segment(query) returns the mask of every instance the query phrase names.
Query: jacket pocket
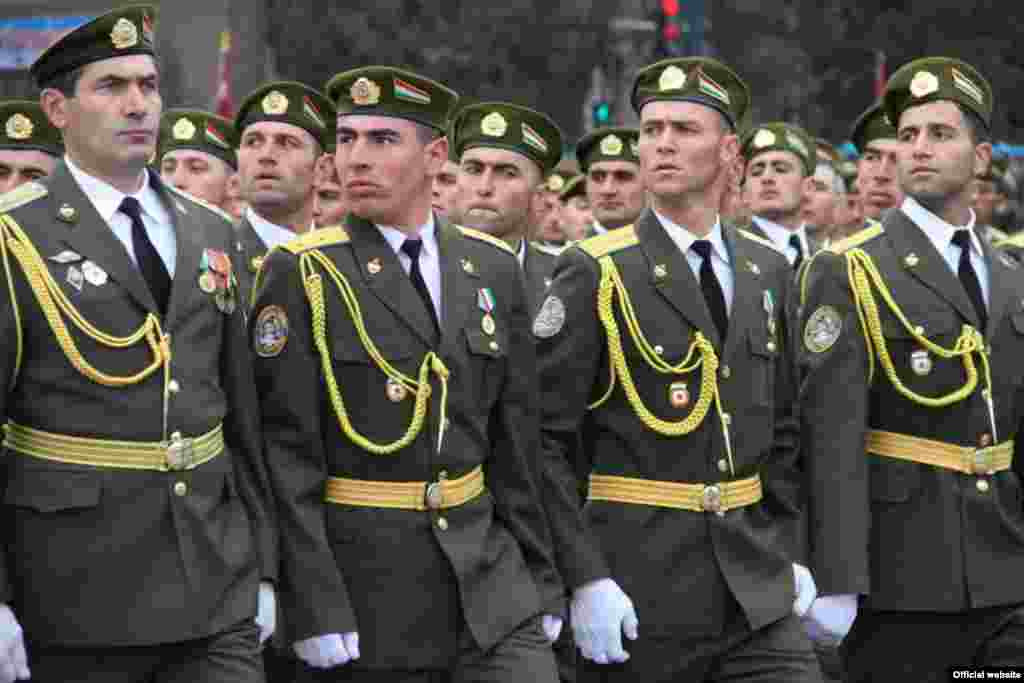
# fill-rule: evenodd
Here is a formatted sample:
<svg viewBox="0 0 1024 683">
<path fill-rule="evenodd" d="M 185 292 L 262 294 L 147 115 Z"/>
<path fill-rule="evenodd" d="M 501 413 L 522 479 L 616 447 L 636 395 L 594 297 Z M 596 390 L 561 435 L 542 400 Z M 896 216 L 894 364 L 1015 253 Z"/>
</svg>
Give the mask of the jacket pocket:
<svg viewBox="0 0 1024 683">
<path fill-rule="evenodd" d="M 65 510 L 91 508 L 95 507 L 99 504 L 102 487 L 100 473 L 78 470 L 35 467 L 12 467 L 4 500 L 5 504 L 32 509 L 41 513 L 52 513 Z M 24 457 L 8 453 L 5 457 Z"/>
</svg>

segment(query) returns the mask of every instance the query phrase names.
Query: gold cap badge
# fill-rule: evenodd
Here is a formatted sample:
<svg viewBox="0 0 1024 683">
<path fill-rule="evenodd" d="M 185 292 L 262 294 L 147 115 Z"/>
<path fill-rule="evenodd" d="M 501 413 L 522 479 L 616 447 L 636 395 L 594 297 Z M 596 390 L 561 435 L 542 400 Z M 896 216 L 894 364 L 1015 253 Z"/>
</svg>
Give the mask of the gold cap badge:
<svg viewBox="0 0 1024 683">
<path fill-rule="evenodd" d="M 556 175 L 549 176 L 547 183 L 547 187 L 548 191 L 554 192 L 558 192 L 564 187 L 565 183 L 564 179 L 560 176 Z"/>
<path fill-rule="evenodd" d="M 34 127 L 30 119 L 21 113 L 16 113 L 7 120 L 5 127 L 7 136 L 12 139 L 19 140 L 29 139 L 33 133 Z"/>
<path fill-rule="evenodd" d="M 192 140 L 196 131 L 195 125 L 186 117 L 182 117 L 175 123 L 172 130 L 174 139 L 180 141 Z"/>
<path fill-rule="evenodd" d="M 776 142 L 776 135 L 771 130 L 765 129 L 760 129 L 753 139 L 753 144 L 755 148 L 762 148 L 774 145 Z"/>
<path fill-rule="evenodd" d="M 350 89 L 350 95 L 353 101 L 356 105 L 363 106 L 376 105 L 380 99 L 381 90 L 378 84 L 371 80 L 365 77 L 361 77 L 353 83 Z"/>
<path fill-rule="evenodd" d="M 600 150 L 602 154 L 609 156 L 619 156 L 622 152 L 624 148 L 622 140 L 616 135 L 612 134 L 603 138 L 600 144 Z"/>
<path fill-rule="evenodd" d="M 110 35 L 113 46 L 117 49 L 125 49 L 137 45 L 139 38 L 137 29 L 134 23 L 123 17 L 115 23 Z"/>
<path fill-rule="evenodd" d="M 664 70 L 659 78 L 659 89 L 662 91 L 682 89 L 686 82 L 686 75 L 684 71 L 675 65 L 671 65 Z"/>
<path fill-rule="evenodd" d="M 498 112 L 492 112 L 481 120 L 480 128 L 483 133 L 490 136 L 497 137 L 504 136 L 507 131 L 507 120 Z"/>
<path fill-rule="evenodd" d="M 912 95 L 917 98 L 922 98 L 938 90 L 939 86 L 938 78 L 932 73 L 928 71 L 920 71 L 915 74 L 910 84 L 909 89 Z"/>
<path fill-rule="evenodd" d="M 264 113 L 268 115 L 282 115 L 287 112 L 289 105 L 289 100 L 284 94 L 277 90 L 273 90 L 264 97 L 262 101 L 262 108 Z"/>
</svg>

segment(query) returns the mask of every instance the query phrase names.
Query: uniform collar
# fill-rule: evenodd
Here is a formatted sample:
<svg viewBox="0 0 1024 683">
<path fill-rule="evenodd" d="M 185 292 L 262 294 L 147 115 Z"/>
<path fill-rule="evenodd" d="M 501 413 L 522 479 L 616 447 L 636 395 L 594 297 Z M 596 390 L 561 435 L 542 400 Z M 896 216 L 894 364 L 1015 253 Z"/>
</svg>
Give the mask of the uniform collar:
<svg viewBox="0 0 1024 683">
<path fill-rule="evenodd" d="M 72 176 L 92 203 L 103 220 L 109 224 L 120 208 L 125 197 L 131 196 L 139 202 L 143 212 L 151 218 L 160 221 L 167 219 L 167 212 L 151 183 L 148 169 L 143 168 L 143 184 L 137 192 L 130 195 L 122 192 L 105 181 L 90 174 L 78 167 L 69 156 L 65 155 L 64 160 Z"/>
<path fill-rule="evenodd" d="M 246 217 L 261 240 L 268 249 L 268 250 L 284 244 L 296 238 L 297 234 L 288 228 L 278 225 L 267 220 L 261 216 L 249 205 L 246 209 Z"/>
<path fill-rule="evenodd" d="M 437 256 L 438 250 L 436 236 L 436 225 L 432 210 L 428 216 L 427 222 L 421 226 L 414 235 L 408 235 L 404 232 L 392 226 L 375 225 L 392 248 L 397 254 L 406 239 L 419 237 L 422 241 L 422 250 L 432 256 Z"/>
<path fill-rule="evenodd" d="M 525 238 L 520 240 L 519 244 L 516 250 L 516 255 L 521 267 L 525 267 L 525 259 L 527 248 L 527 241 Z"/>
<path fill-rule="evenodd" d="M 972 248 L 978 256 L 985 257 L 975 227 L 976 217 L 974 211 L 970 210 L 970 217 L 967 224 L 963 226 L 954 226 L 927 209 L 909 195 L 902 204 L 901 209 L 926 235 L 940 254 L 945 252 L 950 245 L 955 231 L 962 229 L 967 229 L 971 237 Z"/>
<path fill-rule="evenodd" d="M 714 251 L 724 263 L 730 263 L 729 253 L 725 244 L 721 225 L 720 216 L 716 216 L 715 224 L 706 237 L 699 238 L 685 228 L 672 221 L 652 207 L 653 212 L 684 255 L 688 253 L 693 243 L 699 239 L 704 239 L 710 242 Z"/>
<path fill-rule="evenodd" d="M 789 241 L 791 235 L 797 235 L 801 245 L 802 250 L 805 255 L 808 253 L 808 248 L 806 232 L 806 224 L 801 224 L 797 229 L 792 231 L 781 225 L 758 216 L 752 216 L 752 220 L 779 249 L 783 251 L 790 246 Z"/>
</svg>

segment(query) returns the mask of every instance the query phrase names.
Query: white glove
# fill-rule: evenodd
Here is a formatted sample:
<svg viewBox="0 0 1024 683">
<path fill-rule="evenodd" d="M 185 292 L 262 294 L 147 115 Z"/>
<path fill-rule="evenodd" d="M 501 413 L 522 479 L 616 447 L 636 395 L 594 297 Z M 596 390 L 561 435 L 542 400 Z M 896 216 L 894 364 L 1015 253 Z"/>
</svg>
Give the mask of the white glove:
<svg viewBox="0 0 1024 683">
<path fill-rule="evenodd" d="M 258 627 L 260 632 L 259 638 L 261 646 L 273 634 L 276 628 L 276 605 L 275 592 L 273 586 L 268 582 L 261 582 L 259 586 L 258 599 L 258 608 L 255 622 Z"/>
<path fill-rule="evenodd" d="M 621 637 L 623 633 L 632 641 L 638 638 L 638 620 L 632 601 L 611 578 L 591 581 L 575 590 L 571 604 L 571 621 L 576 643 L 583 657 L 599 664 L 620 663 L 629 660 L 629 654 L 624 650 Z"/>
<path fill-rule="evenodd" d="M 802 617 L 807 613 L 817 596 L 817 588 L 812 575 L 808 569 L 800 564 L 793 563 L 793 570 L 795 579 L 796 595 L 793 605 L 793 611 L 796 616 Z"/>
<path fill-rule="evenodd" d="M 31 677 L 27 662 L 27 658 L 22 629 L 11 609 L 5 604 L 0 604 L 0 683 L 11 683 L 17 680 L 27 680 Z"/>
<path fill-rule="evenodd" d="M 818 597 L 811 606 L 805 617 L 805 627 L 811 640 L 817 643 L 828 645 L 838 645 L 849 632 L 857 615 L 858 603 L 858 597 L 854 594 L 838 594 Z"/>
<path fill-rule="evenodd" d="M 293 649 L 297 656 L 309 666 L 320 669 L 325 669 L 346 664 L 350 661 L 360 658 L 358 643 L 359 637 L 357 632 L 349 632 L 344 634 L 333 633 L 311 638 L 293 643 Z"/>
<path fill-rule="evenodd" d="M 542 628 L 550 644 L 557 641 L 563 627 L 563 621 L 559 616 L 545 614 L 542 618 Z"/>
</svg>

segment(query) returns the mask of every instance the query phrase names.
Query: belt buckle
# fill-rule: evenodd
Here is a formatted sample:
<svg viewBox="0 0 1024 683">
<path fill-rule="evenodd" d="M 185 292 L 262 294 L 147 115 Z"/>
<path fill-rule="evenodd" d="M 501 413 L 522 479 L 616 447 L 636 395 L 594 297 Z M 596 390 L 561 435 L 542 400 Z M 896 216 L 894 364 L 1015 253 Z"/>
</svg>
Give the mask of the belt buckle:
<svg viewBox="0 0 1024 683">
<path fill-rule="evenodd" d="M 972 468 L 973 472 L 976 476 L 991 475 L 994 473 L 993 467 L 990 456 L 991 452 L 990 448 L 982 448 L 974 451 L 972 459 Z"/>
<path fill-rule="evenodd" d="M 717 485 L 709 485 L 704 487 L 702 494 L 702 507 L 705 512 L 713 512 L 719 515 L 723 515 L 722 506 L 722 493 L 721 488 Z"/>
<path fill-rule="evenodd" d="M 193 439 L 189 438 L 182 438 L 181 434 L 176 433 L 172 435 L 170 444 L 166 447 L 166 463 L 169 470 L 174 471 L 191 469 L 194 465 L 194 454 Z"/>
<path fill-rule="evenodd" d="M 442 482 L 432 482 L 426 487 L 425 496 L 425 503 L 428 510 L 436 510 L 441 509 L 444 503 L 444 492 L 442 486 Z"/>
</svg>

